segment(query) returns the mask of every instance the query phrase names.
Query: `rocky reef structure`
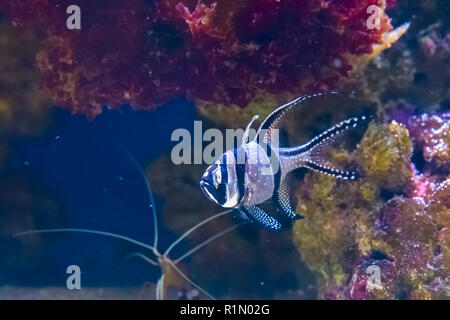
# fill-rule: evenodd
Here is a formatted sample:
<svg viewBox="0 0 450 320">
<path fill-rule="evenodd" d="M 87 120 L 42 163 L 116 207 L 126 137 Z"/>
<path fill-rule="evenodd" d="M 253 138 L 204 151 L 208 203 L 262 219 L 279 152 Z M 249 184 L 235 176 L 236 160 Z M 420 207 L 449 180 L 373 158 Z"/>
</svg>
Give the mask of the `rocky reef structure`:
<svg viewBox="0 0 450 320">
<path fill-rule="evenodd" d="M 49 101 L 42 92 L 39 87 L 39 78 L 38 71 L 34 69 L 35 59 L 40 41 L 39 33 L 32 29 L 27 30 L 23 32 L 11 26 L 10 21 L 0 15 L 0 133 L 3 139 L 7 134 L 24 135 L 35 134 L 44 128 L 47 123 L 47 116 L 50 105 Z"/>
<path fill-rule="evenodd" d="M 408 123 L 408 125 L 417 144 L 422 148 L 425 161 L 433 163 L 437 167 L 445 167 L 448 171 L 450 163 L 450 112 L 440 115 L 432 115 L 424 114 L 420 116 L 413 116 Z"/>
<path fill-rule="evenodd" d="M 205 1 L 190 0 L 128 1 L 107 0 L 91 1 L 18 0 L 0 2 L 0 11 L 5 12 L 11 17 L 14 25 L 23 28 L 36 27 L 46 35 L 41 50 L 37 56 L 37 65 L 42 77 L 43 87 L 54 102 L 74 112 L 93 118 L 101 112 L 103 107 L 116 108 L 127 102 L 136 108 L 151 109 L 168 102 L 175 97 L 185 97 L 205 106 L 210 104 L 227 106 L 244 107 L 267 96 L 285 96 L 305 92 L 324 91 L 334 87 L 338 80 L 347 77 L 355 62 L 355 57 L 373 54 L 374 46 L 387 47 L 394 39 L 384 35 L 393 28 L 384 9 L 394 4 L 395 0 L 333 1 L 280 1 L 276 0 L 250 1 L 229 0 Z M 82 30 L 68 30 L 66 24 L 68 5 L 79 5 L 82 13 Z M 373 4 L 380 8 L 380 28 L 367 28 L 369 16 L 366 9 Z"/>
<path fill-rule="evenodd" d="M 412 22 L 408 32 L 391 48 L 382 52 L 371 61 L 365 69 L 350 75 L 350 79 L 342 82 L 342 88 L 352 88 L 366 101 L 370 101 L 376 104 L 380 115 L 384 113 L 384 108 L 389 107 L 388 100 L 406 99 L 420 108 L 422 112 L 435 112 L 449 107 L 450 93 L 447 86 L 450 81 L 450 69 L 446 66 L 450 65 L 450 30 L 447 17 L 450 12 L 450 6 L 448 2 L 439 0 L 435 1 L 426 0 L 420 1 L 403 0 L 398 2 L 397 9 L 391 15 L 395 23 Z"/>
<path fill-rule="evenodd" d="M 330 153 L 344 166 L 356 167 L 362 175 L 356 183 L 346 183 L 315 173 L 308 173 L 298 189 L 298 212 L 307 217 L 294 225 L 293 238 L 303 259 L 318 277 L 319 297 L 335 299 L 448 299 L 450 295 L 448 244 L 448 232 L 450 225 L 450 205 L 449 146 L 448 114 L 424 115 L 407 117 L 404 124 L 394 120 L 383 123 L 371 123 L 358 147 L 351 153 L 337 149 Z M 379 274 L 378 282 L 372 282 L 375 270 Z"/>
</svg>

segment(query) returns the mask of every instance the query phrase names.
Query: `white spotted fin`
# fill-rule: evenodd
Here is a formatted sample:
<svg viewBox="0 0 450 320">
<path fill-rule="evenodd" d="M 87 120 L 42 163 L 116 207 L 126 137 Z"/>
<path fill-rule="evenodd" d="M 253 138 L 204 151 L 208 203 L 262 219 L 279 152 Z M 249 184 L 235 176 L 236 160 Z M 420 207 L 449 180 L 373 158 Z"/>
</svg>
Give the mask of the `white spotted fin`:
<svg viewBox="0 0 450 320">
<path fill-rule="evenodd" d="M 359 117 L 352 117 L 337 124 L 314 138 L 307 143 L 296 148 L 287 148 L 281 153 L 285 156 L 289 154 L 292 157 L 300 157 L 300 165 L 325 174 L 346 180 L 355 180 L 359 177 L 356 172 L 343 170 L 336 168 L 326 160 L 325 152 L 328 146 L 329 146 L 334 142 L 336 138 L 348 131 L 357 127 L 363 122 L 370 121 L 373 116 L 361 116 Z"/>
</svg>

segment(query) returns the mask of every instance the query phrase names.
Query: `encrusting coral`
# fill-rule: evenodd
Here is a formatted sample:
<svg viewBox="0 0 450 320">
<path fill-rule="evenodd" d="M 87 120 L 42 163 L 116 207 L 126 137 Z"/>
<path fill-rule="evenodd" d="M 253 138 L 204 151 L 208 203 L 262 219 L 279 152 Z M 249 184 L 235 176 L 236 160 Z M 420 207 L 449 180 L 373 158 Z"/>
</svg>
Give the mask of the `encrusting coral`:
<svg viewBox="0 0 450 320">
<path fill-rule="evenodd" d="M 450 166 L 450 112 L 440 115 L 432 115 L 424 114 L 420 116 L 416 116 L 411 118 L 408 124 L 410 131 L 413 132 L 413 136 L 418 145 L 420 145 L 423 150 L 423 156 L 427 162 L 434 162 L 436 166 L 446 166 L 449 170 Z"/>
<path fill-rule="evenodd" d="M 386 124 L 372 122 L 357 148 L 351 153 L 336 151 L 330 154 L 345 154 L 339 158 L 347 161 L 347 165 L 356 166 L 361 173 L 360 179 L 354 183 L 343 182 L 315 173 L 308 173 L 297 191 L 298 206 L 297 211 L 306 217 L 294 224 L 293 239 L 303 259 L 317 275 L 319 284 L 319 297 L 337 299 L 433 299 L 450 297 L 449 260 L 450 194 L 448 144 L 444 143 L 448 136 L 448 130 L 441 130 L 450 124 L 449 118 L 445 115 L 411 116 L 408 123 L 402 124 L 393 120 Z M 412 159 L 413 154 L 424 153 L 424 163 L 416 163 L 422 167 L 420 173 Z M 373 283 L 372 272 L 376 266 L 380 282 Z"/>
<path fill-rule="evenodd" d="M 377 126 L 373 124 L 369 127 L 356 152 L 357 162 L 359 166 L 369 179 L 382 185 L 386 188 L 392 188 L 404 185 L 412 176 L 412 170 L 410 166 L 410 159 L 412 155 L 412 143 L 411 143 L 408 130 L 403 126 L 395 121 L 390 122 L 392 123 Z"/>
</svg>

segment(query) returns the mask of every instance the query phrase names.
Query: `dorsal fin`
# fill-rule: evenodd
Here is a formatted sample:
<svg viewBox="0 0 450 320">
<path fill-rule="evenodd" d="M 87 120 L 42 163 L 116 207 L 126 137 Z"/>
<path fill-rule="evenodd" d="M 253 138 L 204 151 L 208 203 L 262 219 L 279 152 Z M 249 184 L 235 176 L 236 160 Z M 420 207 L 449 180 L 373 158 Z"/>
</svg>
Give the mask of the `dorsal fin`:
<svg viewBox="0 0 450 320">
<path fill-rule="evenodd" d="M 309 95 L 305 95 L 297 98 L 288 103 L 283 105 L 279 107 L 270 114 L 261 124 L 256 134 L 255 139 L 256 139 L 262 130 L 267 130 L 264 135 L 263 142 L 268 144 L 272 144 L 272 134 L 273 130 L 277 128 L 283 115 L 287 112 L 293 107 L 299 104 L 304 101 L 314 97 L 325 96 L 331 94 L 338 94 L 343 92 L 333 91 L 322 93 L 317 93 Z"/>
<path fill-rule="evenodd" d="M 242 141 L 242 145 L 246 144 L 248 141 L 249 129 L 250 131 L 251 126 L 255 120 L 259 118 L 259 115 L 255 115 L 250 121 L 247 126 L 244 132 Z"/>
</svg>

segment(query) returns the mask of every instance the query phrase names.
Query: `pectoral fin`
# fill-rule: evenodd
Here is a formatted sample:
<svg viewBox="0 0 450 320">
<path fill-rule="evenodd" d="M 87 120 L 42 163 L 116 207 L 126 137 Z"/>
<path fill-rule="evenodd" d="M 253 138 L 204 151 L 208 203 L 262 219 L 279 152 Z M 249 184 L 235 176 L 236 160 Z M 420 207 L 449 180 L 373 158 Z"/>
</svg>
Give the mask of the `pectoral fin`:
<svg viewBox="0 0 450 320">
<path fill-rule="evenodd" d="M 249 216 L 254 220 L 265 227 L 266 228 L 273 231 L 280 231 L 282 227 L 281 223 L 276 219 L 270 216 L 262 209 L 254 205 L 250 206 L 248 206 L 241 209 L 245 214 Z"/>
</svg>

